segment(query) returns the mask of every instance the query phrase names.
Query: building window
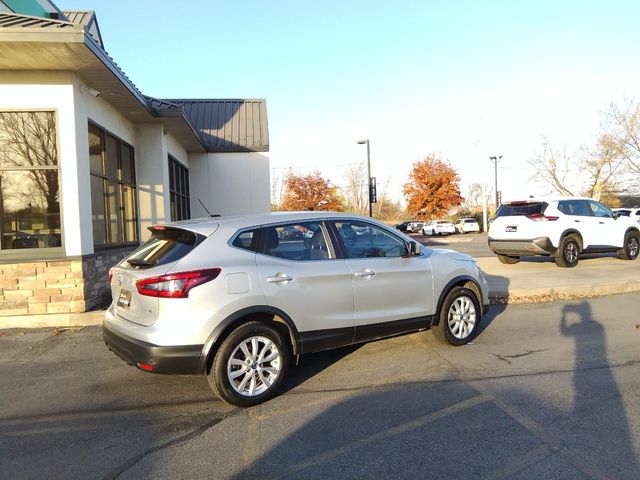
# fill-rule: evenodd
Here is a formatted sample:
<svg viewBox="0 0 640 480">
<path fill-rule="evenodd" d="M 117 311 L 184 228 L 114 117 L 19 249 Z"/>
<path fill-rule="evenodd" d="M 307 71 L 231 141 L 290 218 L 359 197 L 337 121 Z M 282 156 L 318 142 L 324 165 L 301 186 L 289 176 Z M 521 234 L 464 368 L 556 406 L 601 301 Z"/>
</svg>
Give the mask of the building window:
<svg viewBox="0 0 640 480">
<path fill-rule="evenodd" d="M 170 195 L 171 209 L 171 220 L 175 221 L 191 219 L 190 208 L 189 181 L 188 169 L 171 156 L 169 156 Z"/>
<path fill-rule="evenodd" d="M 46 248 L 62 247 L 59 175 L 55 113 L 50 111 L 30 111 L 26 112 L 0 112 L 0 250 Z"/>
<path fill-rule="evenodd" d="M 95 125 L 90 123 L 88 132 L 91 179 L 91 197 L 94 246 L 99 247 L 133 243 L 138 242 L 134 148 Z"/>
</svg>

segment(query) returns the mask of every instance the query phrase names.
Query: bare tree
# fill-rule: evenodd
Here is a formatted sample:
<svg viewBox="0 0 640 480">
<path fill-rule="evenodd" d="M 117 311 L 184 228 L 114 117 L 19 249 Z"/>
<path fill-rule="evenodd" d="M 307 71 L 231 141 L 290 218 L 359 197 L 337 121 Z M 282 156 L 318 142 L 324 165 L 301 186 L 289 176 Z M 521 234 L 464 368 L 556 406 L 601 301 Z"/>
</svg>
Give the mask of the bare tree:
<svg viewBox="0 0 640 480">
<path fill-rule="evenodd" d="M 348 210 L 355 213 L 364 215 L 368 213 L 368 184 L 367 171 L 363 163 L 349 165 L 344 174 L 345 186 L 343 189 Z"/>
<path fill-rule="evenodd" d="M 617 142 L 620 150 L 620 154 L 624 160 L 627 168 L 634 173 L 640 173 L 640 100 L 631 99 L 627 99 L 620 105 L 611 102 L 608 109 L 603 115 L 604 118 L 603 127 L 604 132 L 611 137 L 612 141 Z"/>
<path fill-rule="evenodd" d="M 576 153 L 569 154 L 565 146 L 562 150 L 554 149 L 546 137 L 542 136 L 542 151 L 535 153 L 529 163 L 536 171 L 536 178 L 540 178 L 553 188 L 553 190 L 562 195 L 573 196 L 575 189 L 571 182 L 576 176 L 580 169 L 575 167 L 581 162 Z"/>
<path fill-rule="evenodd" d="M 591 149 L 585 149 L 585 157 L 581 165 L 582 171 L 588 175 L 586 187 L 584 191 L 585 195 L 599 200 L 602 194 L 606 194 L 611 192 L 618 193 L 625 190 L 623 185 L 624 181 L 623 176 L 625 164 L 622 150 L 623 148 L 617 139 L 608 134 L 602 134 L 598 139 L 595 147 Z"/>
</svg>

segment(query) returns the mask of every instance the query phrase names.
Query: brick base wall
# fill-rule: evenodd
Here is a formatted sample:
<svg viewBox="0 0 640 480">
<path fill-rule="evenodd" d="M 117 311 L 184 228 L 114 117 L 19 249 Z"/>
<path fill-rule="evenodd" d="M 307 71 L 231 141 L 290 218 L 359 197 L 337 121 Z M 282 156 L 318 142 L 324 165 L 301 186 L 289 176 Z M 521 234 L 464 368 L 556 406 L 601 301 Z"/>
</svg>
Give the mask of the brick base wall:
<svg viewBox="0 0 640 480">
<path fill-rule="evenodd" d="M 54 313 L 77 313 L 84 312 L 108 303 L 110 299 L 110 291 L 108 283 L 108 269 L 123 258 L 132 250 L 128 249 L 110 253 L 106 252 L 92 255 L 88 257 L 68 260 L 26 262 L 6 264 L 0 264 L 0 316 L 27 315 Z"/>
</svg>

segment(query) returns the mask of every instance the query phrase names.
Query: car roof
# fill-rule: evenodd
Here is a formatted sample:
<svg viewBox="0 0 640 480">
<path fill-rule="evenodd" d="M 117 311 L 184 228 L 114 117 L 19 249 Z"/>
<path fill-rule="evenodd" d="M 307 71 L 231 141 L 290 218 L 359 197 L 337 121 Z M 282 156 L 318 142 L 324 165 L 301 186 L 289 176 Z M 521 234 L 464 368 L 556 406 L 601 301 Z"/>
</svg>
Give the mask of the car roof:
<svg viewBox="0 0 640 480">
<path fill-rule="evenodd" d="M 297 211 L 293 212 L 271 212 L 256 214 L 212 217 L 207 217 L 153 225 L 150 228 L 161 225 L 169 227 L 175 227 L 193 231 L 207 236 L 213 233 L 220 227 L 232 229 L 236 229 L 250 226 L 286 222 L 292 222 L 300 220 L 327 219 L 340 219 L 345 218 L 371 221 L 375 223 L 382 224 L 381 222 L 371 218 L 355 214 L 327 211 Z"/>
</svg>

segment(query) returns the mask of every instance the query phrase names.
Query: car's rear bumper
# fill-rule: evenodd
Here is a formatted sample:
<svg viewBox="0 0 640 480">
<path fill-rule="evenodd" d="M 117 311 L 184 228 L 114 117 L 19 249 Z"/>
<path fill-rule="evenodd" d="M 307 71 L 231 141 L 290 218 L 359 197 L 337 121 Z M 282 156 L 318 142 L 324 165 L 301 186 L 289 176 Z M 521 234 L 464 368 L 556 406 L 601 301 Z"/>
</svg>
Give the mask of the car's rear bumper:
<svg viewBox="0 0 640 480">
<path fill-rule="evenodd" d="M 488 240 L 489 247 L 494 253 L 498 254 L 514 256 L 539 255 L 556 255 L 557 249 L 548 237 L 539 237 L 534 239 L 518 240 L 505 240 L 490 238 Z"/>
<path fill-rule="evenodd" d="M 158 373 L 191 374 L 201 373 L 201 358 L 203 350 L 203 345 L 165 346 L 160 346 L 132 338 L 103 325 L 103 339 L 108 348 L 128 364 L 141 368 L 141 365 L 146 366 L 143 370 Z"/>
</svg>

